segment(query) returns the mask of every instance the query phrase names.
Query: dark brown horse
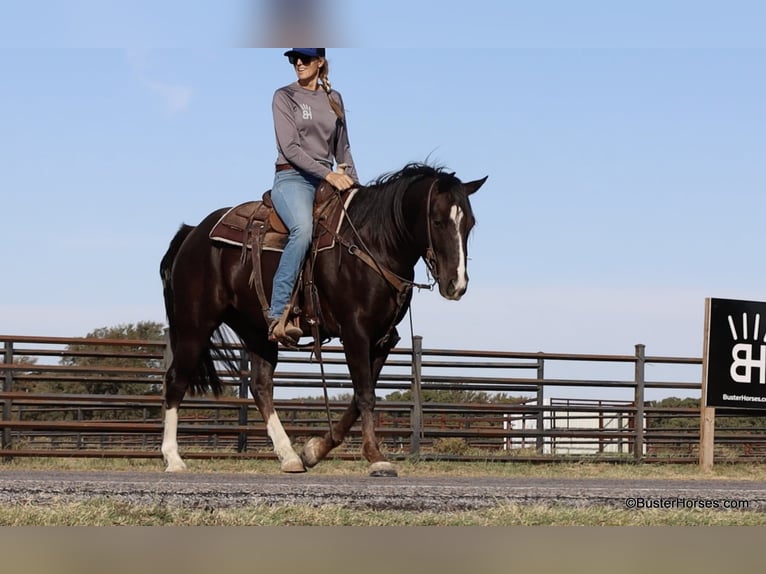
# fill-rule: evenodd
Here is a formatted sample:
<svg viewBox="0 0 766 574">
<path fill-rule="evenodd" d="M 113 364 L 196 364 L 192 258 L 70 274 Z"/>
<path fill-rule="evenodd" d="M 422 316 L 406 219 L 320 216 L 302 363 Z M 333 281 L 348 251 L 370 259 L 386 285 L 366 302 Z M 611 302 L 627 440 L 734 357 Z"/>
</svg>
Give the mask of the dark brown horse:
<svg viewBox="0 0 766 574">
<path fill-rule="evenodd" d="M 354 422 L 361 417 L 362 449 L 373 476 L 396 476 L 396 471 L 379 450 L 374 430 L 375 385 L 389 353 L 399 339 L 395 327 L 409 308 L 416 263 L 422 256 L 438 283 L 440 295 L 450 300 L 459 300 L 467 289 L 467 238 L 475 222 L 469 199 L 487 178 L 463 184 L 452 172 L 422 164 L 409 164 L 400 171 L 383 176 L 372 184 L 359 189 L 347 207 L 347 217 L 338 235 L 343 238 L 333 249 L 316 253 L 313 274 L 323 338 L 340 337 L 353 385 L 353 399 L 343 415 L 324 436 L 311 438 L 304 446 L 301 456 L 297 455 L 273 407 L 273 374 L 277 363 L 278 345 L 268 340 L 266 322 L 255 291 L 247 284 L 253 267 L 249 259 L 242 261 L 240 249 L 214 244 L 207 235 L 225 209 L 210 214 L 196 228 L 184 224 L 173 239 L 160 265 L 173 359 L 166 374 L 165 397 L 165 422 L 162 452 L 169 471 L 185 470 L 177 445 L 178 408 L 188 388 L 193 392 L 221 392 L 221 383 L 216 374 L 213 339 L 224 323 L 233 330 L 251 353 L 253 365 L 252 394 L 264 420 L 284 472 L 301 472 L 316 464 L 341 443 Z M 264 251 L 261 271 L 268 298 L 279 253 Z M 304 324 L 304 334 L 310 335 L 308 325 Z"/>
</svg>

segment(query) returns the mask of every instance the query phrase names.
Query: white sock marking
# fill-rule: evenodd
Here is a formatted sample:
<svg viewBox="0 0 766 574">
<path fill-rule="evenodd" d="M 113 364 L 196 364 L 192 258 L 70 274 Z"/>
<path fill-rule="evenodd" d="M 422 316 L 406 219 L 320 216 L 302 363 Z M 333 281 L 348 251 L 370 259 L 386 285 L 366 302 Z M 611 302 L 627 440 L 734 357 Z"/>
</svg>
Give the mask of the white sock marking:
<svg viewBox="0 0 766 574">
<path fill-rule="evenodd" d="M 298 456 L 293 449 L 291 442 L 285 431 L 277 414 L 273 412 L 269 417 L 267 423 L 267 432 L 273 443 L 275 452 L 278 456 L 279 460 L 282 461 L 289 459 L 298 458 Z"/>
<path fill-rule="evenodd" d="M 186 470 L 186 466 L 178 452 L 177 436 L 178 416 L 178 412 L 177 408 L 170 408 L 165 411 L 164 431 L 161 451 L 167 464 L 166 471 L 170 472 Z"/>
</svg>

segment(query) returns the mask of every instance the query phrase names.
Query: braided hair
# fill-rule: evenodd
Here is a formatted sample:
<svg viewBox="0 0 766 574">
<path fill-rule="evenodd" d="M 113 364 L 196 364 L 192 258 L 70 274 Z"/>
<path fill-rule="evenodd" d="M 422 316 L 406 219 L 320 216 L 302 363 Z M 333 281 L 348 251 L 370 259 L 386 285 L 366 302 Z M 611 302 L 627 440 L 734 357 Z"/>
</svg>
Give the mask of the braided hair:
<svg viewBox="0 0 766 574">
<path fill-rule="evenodd" d="M 330 95 L 332 88 L 329 79 L 329 64 L 325 58 L 324 64 L 319 71 L 319 79 L 320 85 L 327 95 L 331 107 L 339 120 L 344 121 L 344 115 L 343 110 L 339 102 Z"/>
</svg>

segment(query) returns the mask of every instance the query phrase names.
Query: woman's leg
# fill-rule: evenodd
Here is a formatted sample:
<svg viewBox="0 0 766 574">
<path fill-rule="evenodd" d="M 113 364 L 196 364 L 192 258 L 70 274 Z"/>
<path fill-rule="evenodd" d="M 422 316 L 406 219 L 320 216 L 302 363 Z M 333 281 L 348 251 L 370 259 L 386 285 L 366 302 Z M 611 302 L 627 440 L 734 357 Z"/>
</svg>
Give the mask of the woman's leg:
<svg viewBox="0 0 766 574">
<path fill-rule="evenodd" d="M 271 195 L 272 201 L 277 212 L 289 230 L 288 240 L 273 279 L 273 285 L 271 303 L 269 314 L 270 319 L 279 319 L 287 306 L 304 259 L 312 241 L 313 209 L 316 182 L 311 181 L 295 170 L 277 171 Z"/>
</svg>

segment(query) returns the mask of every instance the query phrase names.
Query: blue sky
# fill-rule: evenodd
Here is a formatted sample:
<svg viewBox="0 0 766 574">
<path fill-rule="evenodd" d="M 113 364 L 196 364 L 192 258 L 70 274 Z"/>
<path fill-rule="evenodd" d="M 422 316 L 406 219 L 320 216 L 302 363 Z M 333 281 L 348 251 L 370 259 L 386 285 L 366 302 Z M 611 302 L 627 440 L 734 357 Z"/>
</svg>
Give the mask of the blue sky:
<svg viewBox="0 0 766 574">
<path fill-rule="evenodd" d="M 364 182 L 412 161 L 428 159 L 451 168 L 465 181 L 490 175 L 474 202 L 478 225 L 470 241 L 469 292 L 458 304 L 441 300 L 436 292 L 415 295 L 414 326 L 427 346 L 585 353 L 632 353 L 634 343 L 647 344 L 647 354 L 701 356 L 705 296 L 766 300 L 766 271 L 762 262 L 766 200 L 766 81 L 762 72 L 766 54 L 760 35 L 766 9 L 753 2 L 673 2 L 632 4 L 616 2 L 478 2 L 446 8 L 444 3 L 348 3 L 323 4 L 328 22 L 322 32 L 355 48 L 329 49 L 332 83 L 345 96 L 353 153 Z M 0 333 L 80 336 L 98 327 L 142 320 L 165 321 L 157 265 L 179 223 L 196 223 L 213 209 L 256 198 L 271 185 L 275 148 L 270 111 L 272 92 L 295 78 L 280 48 L 243 48 L 243 19 L 255 30 L 264 23 L 246 2 L 220 3 L 215 11 L 168 2 L 150 12 L 149 3 L 56 2 L 40 17 L 26 4 L 3 4 L 0 61 Z M 251 35 L 245 45 L 258 45 L 266 39 Z"/>
</svg>

